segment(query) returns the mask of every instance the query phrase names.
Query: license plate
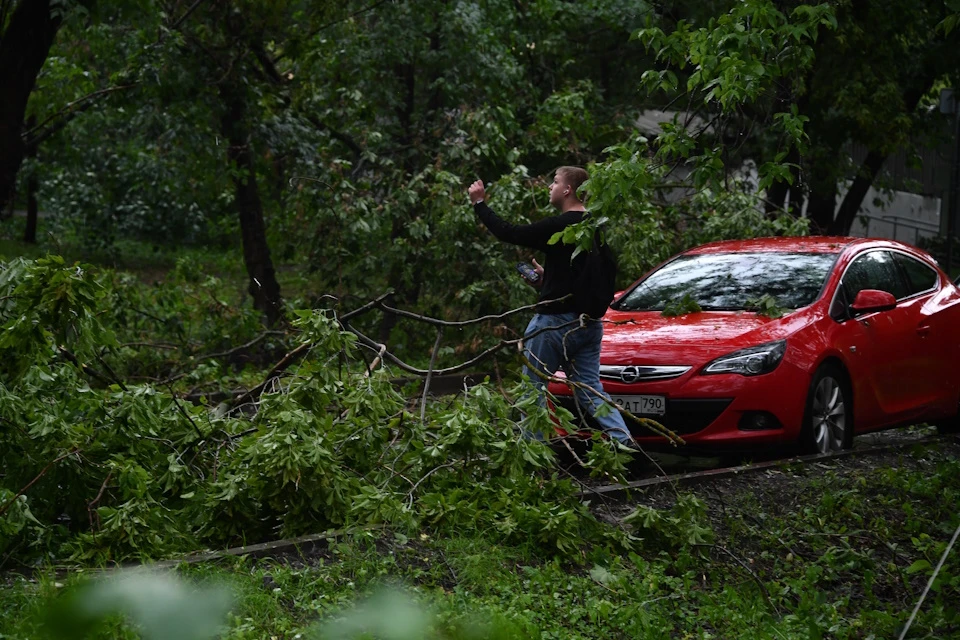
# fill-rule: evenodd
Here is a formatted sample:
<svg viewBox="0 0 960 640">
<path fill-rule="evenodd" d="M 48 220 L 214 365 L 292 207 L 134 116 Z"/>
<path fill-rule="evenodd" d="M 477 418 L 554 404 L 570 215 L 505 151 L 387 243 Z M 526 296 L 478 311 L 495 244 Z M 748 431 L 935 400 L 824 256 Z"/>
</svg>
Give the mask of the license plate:
<svg viewBox="0 0 960 640">
<path fill-rule="evenodd" d="M 661 416 L 665 415 L 666 401 L 664 396 L 654 395 L 614 395 L 610 397 L 618 406 L 636 415 L 654 415 Z"/>
</svg>

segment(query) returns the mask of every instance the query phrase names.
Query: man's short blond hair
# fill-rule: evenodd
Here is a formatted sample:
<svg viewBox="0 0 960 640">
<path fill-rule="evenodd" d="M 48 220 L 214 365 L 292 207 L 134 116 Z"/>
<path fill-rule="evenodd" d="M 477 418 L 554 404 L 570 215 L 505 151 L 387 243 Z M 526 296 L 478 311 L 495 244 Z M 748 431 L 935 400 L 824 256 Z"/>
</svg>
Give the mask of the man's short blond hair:
<svg viewBox="0 0 960 640">
<path fill-rule="evenodd" d="M 562 166 L 556 169 L 555 174 L 559 176 L 564 182 L 572 188 L 576 194 L 579 188 L 589 177 L 587 171 L 581 167 L 577 166 Z"/>
</svg>

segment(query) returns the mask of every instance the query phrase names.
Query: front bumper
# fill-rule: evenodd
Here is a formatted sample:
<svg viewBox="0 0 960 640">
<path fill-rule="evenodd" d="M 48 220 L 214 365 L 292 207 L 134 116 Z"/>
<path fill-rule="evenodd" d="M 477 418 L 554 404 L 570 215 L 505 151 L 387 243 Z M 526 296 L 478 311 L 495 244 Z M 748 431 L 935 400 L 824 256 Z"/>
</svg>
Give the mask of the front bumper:
<svg viewBox="0 0 960 640">
<path fill-rule="evenodd" d="M 684 439 L 688 444 L 715 447 L 744 447 L 796 442 L 799 437 L 811 374 L 785 360 L 771 373 L 750 377 L 733 374 L 702 375 L 695 369 L 676 379 L 628 383 L 603 380 L 604 390 L 611 395 L 663 395 L 666 400 L 665 414 L 661 416 L 638 416 L 655 420 Z M 554 382 L 549 388 L 557 404 L 568 409 L 578 420 L 582 415 L 568 386 Z M 647 428 L 624 416 L 626 424 L 636 439 L 642 443 L 667 442 L 663 437 L 656 435 Z M 585 427 L 594 428 L 591 417 L 584 417 Z"/>
</svg>

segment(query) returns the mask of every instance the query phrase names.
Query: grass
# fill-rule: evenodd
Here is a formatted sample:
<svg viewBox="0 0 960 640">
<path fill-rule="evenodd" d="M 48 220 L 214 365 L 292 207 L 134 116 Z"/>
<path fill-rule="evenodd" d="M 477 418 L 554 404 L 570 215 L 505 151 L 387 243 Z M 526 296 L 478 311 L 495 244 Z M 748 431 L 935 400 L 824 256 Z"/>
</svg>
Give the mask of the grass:
<svg viewBox="0 0 960 640">
<path fill-rule="evenodd" d="M 202 273 L 218 277 L 226 283 L 226 288 L 237 292 L 242 303 L 249 304 L 247 291 L 248 280 L 240 247 L 164 246 L 136 240 L 118 240 L 108 252 L 87 250 L 75 238 L 67 237 L 58 240 L 51 229 L 44 229 L 50 222 L 41 219 L 37 245 L 22 242 L 23 218 L 13 218 L 0 224 L 0 262 L 17 257 L 36 259 L 51 253 L 63 256 L 68 263 L 85 262 L 135 274 L 142 281 L 149 284 L 162 279 L 180 261 L 193 262 Z M 320 277 L 306 273 L 299 262 L 284 263 L 274 256 L 276 276 L 284 296 L 291 301 L 307 298 L 321 290 L 315 281 Z"/>
<path fill-rule="evenodd" d="M 954 509 L 960 500 L 959 444 L 939 449 L 926 447 L 865 467 L 839 462 L 823 467 L 791 467 L 738 484 L 715 483 L 701 489 L 702 514 L 679 524 L 680 535 L 664 538 L 671 494 L 634 495 L 634 501 L 656 508 L 661 517 L 634 531 L 647 540 L 633 553 L 622 554 L 601 548 L 584 549 L 575 557 L 559 557 L 542 548 L 500 545 L 496 536 L 433 539 L 428 532 L 410 537 L 397 533 L 338 539 L 318 550 L 271 559 L 238 558 L 195 566 L 182 565 L 176 573 L 189 584 L 228 584 L 236 599 L 220 636 L 225 639 L 311 637 L 326 628 L 325 637 L 357 637 L 331 630 L 331 623 L 396 626 L 398 618 L 411 619 L 421 635 L 383 637 L 476 638 L 757 638 L 891 638 L 905 621 L 960 518 Z M 60 577 L 50 568 L 30 578 L 8 575 L 0 599 L 0 638 L 33 638 L 39 632 L 36 619 L 62 591 L 55 583 L 75 584 L 84 574 Z M 909 637 L 960 638 L 960 616 L 955 605 L 960 592 L 960 552 L 950 555 Z M 696 525 L 712 528 L 714 540 L 690 545 L 681 534 Z M 130 637 L 114 619 L 101 637 Z M 357 610 L 358 603 L 373 596 L 387 599 Z"/>
</svg>

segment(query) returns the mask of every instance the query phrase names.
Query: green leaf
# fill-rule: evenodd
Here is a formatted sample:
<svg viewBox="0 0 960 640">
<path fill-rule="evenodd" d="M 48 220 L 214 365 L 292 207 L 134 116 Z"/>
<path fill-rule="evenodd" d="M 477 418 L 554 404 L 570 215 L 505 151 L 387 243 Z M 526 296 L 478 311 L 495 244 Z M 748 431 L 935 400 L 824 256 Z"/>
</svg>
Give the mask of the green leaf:
<svg viewBox="0 0 960 640">
<path fill-rule="evenodd" d="M 906 570 L 906 573 L 910 575 L 930 570 L 932 568 L 931 564 L 928 560 L 924 559 L 920 559 L 911 564 Z"/>
</svg>

